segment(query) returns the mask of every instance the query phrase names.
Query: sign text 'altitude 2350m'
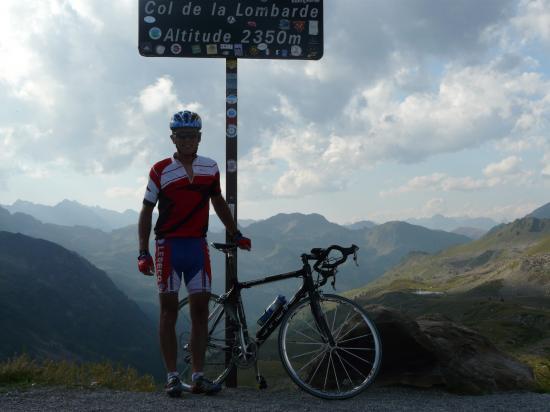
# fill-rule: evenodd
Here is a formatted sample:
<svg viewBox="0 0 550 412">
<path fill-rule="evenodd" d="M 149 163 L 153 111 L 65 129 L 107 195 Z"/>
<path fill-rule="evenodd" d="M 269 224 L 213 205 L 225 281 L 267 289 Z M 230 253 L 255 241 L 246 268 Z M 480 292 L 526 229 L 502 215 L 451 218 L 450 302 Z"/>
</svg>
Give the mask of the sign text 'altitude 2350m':
<svg viewBox="0 0 550 412">
<path fill-rule="evenodd" d="M 242 1 L 228 0 L 207 1 L 203 0 L 139 0 L 139 51 L 141 55 L 149 57 L 194 57 L 317 60 L 323 56 L 323 0 L 246 0 Z"/>
</svg>

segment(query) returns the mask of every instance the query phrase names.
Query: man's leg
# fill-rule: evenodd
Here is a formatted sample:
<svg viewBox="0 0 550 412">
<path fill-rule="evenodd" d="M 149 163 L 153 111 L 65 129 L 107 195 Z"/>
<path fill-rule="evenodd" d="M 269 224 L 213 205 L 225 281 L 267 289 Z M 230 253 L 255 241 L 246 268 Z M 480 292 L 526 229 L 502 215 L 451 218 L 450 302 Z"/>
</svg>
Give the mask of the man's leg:
<svg viewBox="0 0 550 412">
<path fill-rule="evenodd" d="M 176 372 L 177 352 L 177 342 L 175 328 L 178 312 L 178 293 L 159 293 L 160 303 L 160 324 L 159 333 L 161 349 L 165 364 L 168 372 Z"/>
<path fill-rule="evenodd" d="M 204 367 L 204 360 L 207 341 L 208 329 L 208 321 L 210 292 L 202 292 L 189 295 L 190 313 L 192 326 L 191 327 L 191 340 L 190 344 L 192 352 L 192 372 L 202 372 Z"/>
</svg>

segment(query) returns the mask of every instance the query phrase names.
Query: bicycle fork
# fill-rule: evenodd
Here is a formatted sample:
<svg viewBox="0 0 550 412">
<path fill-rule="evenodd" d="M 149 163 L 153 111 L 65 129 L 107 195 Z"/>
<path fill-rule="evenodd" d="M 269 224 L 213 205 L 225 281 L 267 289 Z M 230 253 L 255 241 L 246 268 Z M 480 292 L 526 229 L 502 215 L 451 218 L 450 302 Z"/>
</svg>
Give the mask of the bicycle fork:
<svg viewBox="0 0 550 412">
<path fill-rule="evenodd" d="M 320 306 L 319 301 L 320 296 L 318 292 L 314 292 L 310 294 L 310 304 L 315 323 L 321 335 L 322 339 L 332 347 L 336 346 L 335 345 L 335 341 L 329 326 L 325 315 Z"/>
</svg>

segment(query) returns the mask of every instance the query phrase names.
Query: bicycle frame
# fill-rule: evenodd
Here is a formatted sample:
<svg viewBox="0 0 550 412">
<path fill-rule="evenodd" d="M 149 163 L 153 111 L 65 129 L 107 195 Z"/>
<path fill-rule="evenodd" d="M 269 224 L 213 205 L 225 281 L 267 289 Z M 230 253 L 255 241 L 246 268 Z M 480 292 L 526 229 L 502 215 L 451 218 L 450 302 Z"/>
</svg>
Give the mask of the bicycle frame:
<svg viewBox="0 0 550 412">
<path fill-rule="evenodd" d="M 259 348 L 264 343 L 280 324 L 285 314 L 296 304 L 308 295 L 311 300 L 311 308 L 318 328 L 328 337 L 328 341 L 332 343 L 333 339 L 325 319 L 322 315 L 318 301 L 318 292 L 313 281 L 312 270 L 306 255 L 301 255 L 303 267 L 299 270 L 276 275 L 272 275 L 261 279 L 243 282 L 236 280 L 234 286 L 219 298 L 223 303 L 234 300 L 237 311 L 229 316 L 236 318 L 240 335 L 241 344 L 246 345 L 249 341 L 248 328 L 243 306 L 241 295 L 241 290 L 265 284 L 292 278 L 303 277 L 303 284 L 290 300 L 290 301 L 272 316 L 268 320 L 257 332 L 255 342 Z M 233 263 L 234 253 L 230 251 L 227 255 L 232 265 Z M 216 326 L 217 322 L 215 322 L 212 329 Z M 227 311 L 229 307 L 225 305 Z"/>
</svg>

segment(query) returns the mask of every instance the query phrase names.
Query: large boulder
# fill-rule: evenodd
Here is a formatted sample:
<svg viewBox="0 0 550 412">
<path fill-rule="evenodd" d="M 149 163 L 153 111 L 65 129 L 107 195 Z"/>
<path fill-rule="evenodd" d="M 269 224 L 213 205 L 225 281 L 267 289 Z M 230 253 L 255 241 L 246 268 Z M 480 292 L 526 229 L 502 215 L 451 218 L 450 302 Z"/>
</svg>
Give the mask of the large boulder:
<svg viewBox="0 0 550 412">
<path fill-rule="evenodd" d="M 477 332 L 443 317 L 435 315 L 421 317 L 415 320 L 396 310 L 377 305 L 367 305 L 365 308 L 376 325 L 380 333 L 382 342 L 382 363 L 377 382 L 383 384 L 403 384 L 421 387 L 442 386 L 450 391 L 459 393 L 478 394 L 506 390 L 528 390 L 534 388 L 534 375 L 529 367 L 499 350 L 486 338 Z M 357 336 L 363 332 L 356 330 Z"/>
</svg>

